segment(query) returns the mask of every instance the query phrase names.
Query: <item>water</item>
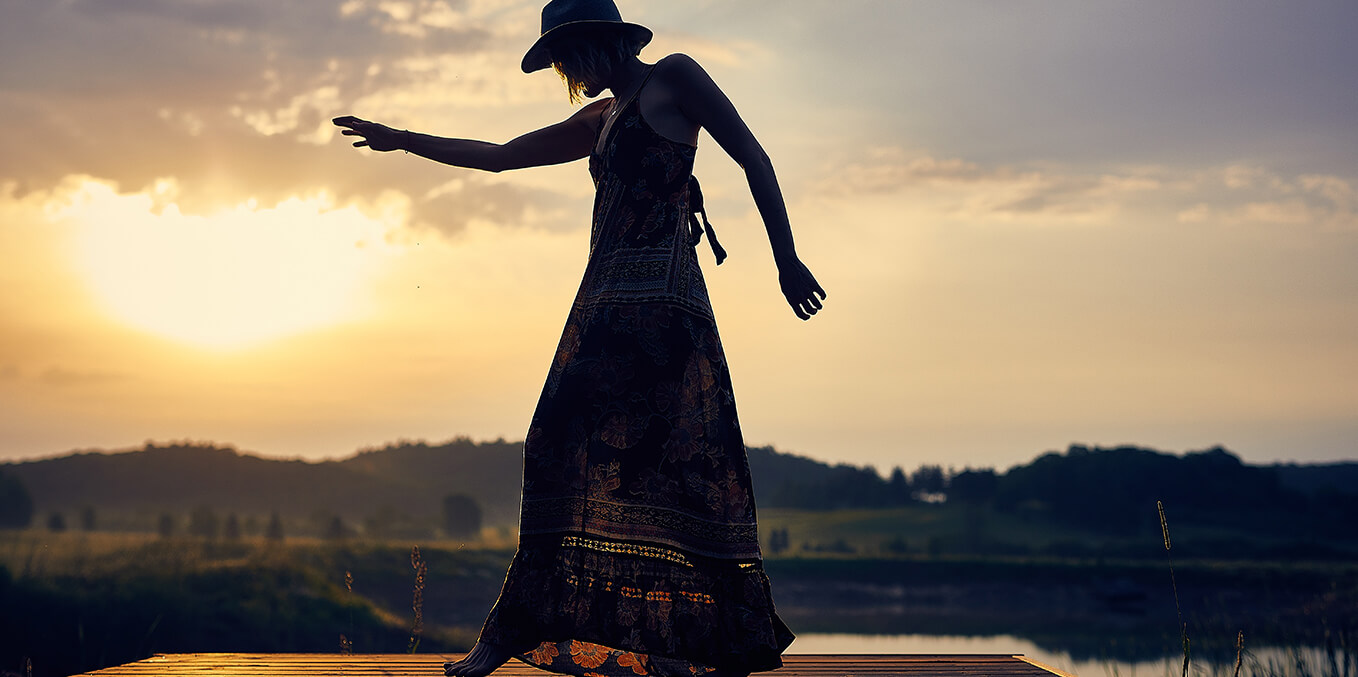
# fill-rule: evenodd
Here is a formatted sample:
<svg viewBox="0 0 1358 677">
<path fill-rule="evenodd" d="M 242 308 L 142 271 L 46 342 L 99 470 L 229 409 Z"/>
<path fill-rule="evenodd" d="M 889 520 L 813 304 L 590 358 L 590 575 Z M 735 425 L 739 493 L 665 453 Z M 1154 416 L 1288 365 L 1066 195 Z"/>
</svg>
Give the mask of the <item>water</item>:
<svg viewBox="0 0 1358 677">
<path fill-rule="evenodd" d="M 1181 656 L 1174 656 L 1154 661 L 1076 660 L 1068 653 L 1043 649 L 1031 641 L 1008 635 L 984 636 L 884 635 L 806 633 L 799 635 L 787 653 L 792 654 L 998 654 L 1021 655 L 1067 674 L 1082 677 L 1178 677 L 1182 673 Z M 1291 649 L 1264 647 L 1246 652 L 1241 675 L 1280 674 L 1302 674 L 1321 675 L 1358 673 L 1354 668 L 1345 669 L 1341 656 L 1337 671 L 1331 670 L 1328 656 L 1320 649 Z M 1230 677 L 1234 674 L 1234 664 L 1194 664 L 1190 670 L 1193 677 L 1219 675 Z M 1307 669 L 1298 668 L 1299 657 Z"/>
</svg>

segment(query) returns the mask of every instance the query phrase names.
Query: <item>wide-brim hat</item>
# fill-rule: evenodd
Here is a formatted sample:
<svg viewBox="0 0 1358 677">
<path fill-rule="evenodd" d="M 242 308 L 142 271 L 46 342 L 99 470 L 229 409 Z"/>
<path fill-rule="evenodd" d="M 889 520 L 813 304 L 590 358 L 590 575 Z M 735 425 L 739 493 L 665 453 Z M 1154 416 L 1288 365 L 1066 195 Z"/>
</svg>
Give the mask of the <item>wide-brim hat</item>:
<svg viewBox="0 0 1358 677">
<path fill-rule="evenodd" d="M 601 28 L 607 28 L 622 31 L 638 41 L 640 46 L 646 45 L 653 37 L 652 31 L 641 25 L 622 21 L 620 13 L 613 0 L 552 0 L 543 8 L 540 38 L 529 49 L 522 60 L 522 70 L 527 74 L 550 66 L 552 62 L 548 48 L 551 42 L 564 36 Z"/>
</svg>

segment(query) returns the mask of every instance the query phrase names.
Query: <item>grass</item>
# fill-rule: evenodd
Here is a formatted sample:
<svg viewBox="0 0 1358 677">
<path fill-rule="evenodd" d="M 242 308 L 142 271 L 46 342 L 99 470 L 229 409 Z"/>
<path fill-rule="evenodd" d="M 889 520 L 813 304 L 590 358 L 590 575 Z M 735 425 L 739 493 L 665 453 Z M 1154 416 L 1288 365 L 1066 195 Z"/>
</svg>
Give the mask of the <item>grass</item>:
<svg viewBox="0 0 1358 677">
<path fill-rule="evenodd" d="M 1251 653 L 1247 654 L 1244 630 L 1237 630 L 1234 645 L 1234 664 L 1217 661 L 1208 663 L 1206 669 L 1200 669 L 1199 673 L 1214 677 L 1222 673 L 1222 668 L 1232 668 L 1232 677 L 1240 677 L 1248 654 L 1250 659 L 1250 668 L 1245 674 L 1249 677 L 1279 677 L 1284 676 L 1311 677 L 1349 677 L 1356 663 L 1351 639 L 1355 608 L 1349 606 L 1341 621 L 1341 629 L 1336 636 L 1328 626 L 1328 619 L 1322 616 L 1324 645 L 1322 649 L 1298 643 L 1289 646 L 1281 651 L 1270 651 L 1265 659 L 1260 660 Z M 1163 503 L 1157 500 L 1156 505 L 1177 617 L 1182 657 L 1180 677 L 1189 677 L 1193 659 L 1192 646 L 1183 612 L 1172 553 L 1172 541 Z M 1355 597 L 1351 585 L 1348 594 Z"/>
<path fill-rule="evenodd" d="M 158 652 L 243 651 L 398 653 L 404 651 L 447 651 L 468 649 L 497 591 L 512 552 L 434 544 L 423 546 L 413 558 L 411 547 L 398 544 L 301 541 L 280 544 L 261 539 L 229 543 L 159 538 L 138 534 L 92 534 L 0 531 L 0 607 L 0 667 L 20 664 L 25 657 L 33 659 L 35 676 L 63 675 L 136 660 Z M 416 581 L 412 601 L 412 564 Z M 426 578 L 439 584 L 425 587 Z"/>
<path fill-rule="evenodd" d="M 489 528 L 479 542 L 292 538 L 280 544 L 260 537 L 214 542 L 141 533 L 0 531 L 0 597 L 9 618 L 0 624 L 0 668 L 19 665 L 23 656 L 35 658 L 34 675 L 65 674 L 138 658 L 152 652 L 219 650 L 397 652 L 468 648 L 496 595 L 513 552 L 513 533 Z M 794 549 L 766 561 L 782 611 L 798 631 L 945 634 L 1014 634 L 1067 651 L 1097 656 L 1111 633 L 1064 614 L 1060 598 L 1040 610 L 1028 605 L 1024 590 L 1055 591 L 1117 579 L 1164 592 L 1164 562 L 1142 539 L 1143 556 L 1058 556 L 1048 546 L 1088 538 L 1083 532 L 1031 524 L 1015 516 L 970 513 L 957 505 L 828 512 L 761 510 L 761 533 L 786 527 Z M 1182 541 L 1196 538 L 1176 530 L 1173 586 L 1184 595 L 1178 611 L 1165 605 L 1151 609 L 1149 630 L 1128 628 L 1122 644 L 1157 657 L 1193 628 L 1191 675 L 1353 675 L 1353 622 L 1358 613 L 1358 563 L 1350 561 L 1266 562 L 1178 557 Z M 1016 594 L 1011 610 L 985 602 L 966 602 L 960 616 L 934 616 L 928 591 L 969 589 Z M 1298 646 L 1284 658 L 1227 643 L 1243 628 L 1254 646 Z M 992 554 L 966 551 L 968 528 L 975 542 L 1022 545 Z M 921 611 L 917 618 L 870 606 L 884 601 Z M 799 546 L 833 543 L 843 540 L 848 552 L 806 551 Z M 1184 616 L 1172 638 L 1159 619 Z M 1117 552 L 1131 552 L 1134 544 L 1110 542 Z M 817 593 L 831 606 L 805 605 Z M 883 549 L 893 539 L 904 540 L 906 548 Z M 904 589 L 904 598 L 877 594 Z M 1330 617 L 1332 628 L 1320 627 L 1320 617 Z M 912 602 L 913 589 L 927 597 Z M 851 597 L 834 597 L 842 587 Z"/>
</svg>

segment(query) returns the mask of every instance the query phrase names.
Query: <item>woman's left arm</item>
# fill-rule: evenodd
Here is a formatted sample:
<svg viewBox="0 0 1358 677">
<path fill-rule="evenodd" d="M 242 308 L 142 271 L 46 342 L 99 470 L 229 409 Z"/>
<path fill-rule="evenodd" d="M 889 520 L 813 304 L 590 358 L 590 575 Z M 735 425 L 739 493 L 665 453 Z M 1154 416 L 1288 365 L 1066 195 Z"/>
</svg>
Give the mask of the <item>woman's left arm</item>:
<svg viewBox="0 0 1358 677">
<path fill-rule="evenodd" d="M 677 54 L 665 58 L 665 79 L 674 88 L 676 104 L 684 115 L 707 131 L 713 138 L 745 171 L 753 198 L 766 228 L 778 269 L 780 286 L 785 297 L 799 318 L 805 320 L 819 311 L 826 294 L 809 270 L 798 258 L 785 204 L 771 160 L 727 97 L 699 64 L 687 55 Z"/>
</svg>

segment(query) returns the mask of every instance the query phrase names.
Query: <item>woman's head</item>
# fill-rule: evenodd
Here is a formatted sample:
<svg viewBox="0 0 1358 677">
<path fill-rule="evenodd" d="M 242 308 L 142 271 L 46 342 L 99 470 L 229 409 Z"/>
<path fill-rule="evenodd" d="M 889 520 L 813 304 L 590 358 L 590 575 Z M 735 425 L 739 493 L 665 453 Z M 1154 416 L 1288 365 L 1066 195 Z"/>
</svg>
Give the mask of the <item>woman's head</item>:
<svg viewBox="0 0 1358 677">
<path fill-rule="evenodd" d="M 601 91 L 613 68 L 636 55 L 652 38 L 652 32 L 643 26 L 623 21 L 613 0 L 552 0 L 542 10 L 541 35 L 524 55 L 521 69 L 527 74 L 553 65 L 566 82 L 573 102 L 579 102 L 582 95 L 592 97 Z"/>
<path fill-rule="evenodd" d="M 610 80 L 614 69 L 620 64 L 636 56 L 645 44 L 635 34 L 609 26 L 594 26 L 587 29 L 577 30 L 558 37 L 547 44 L 547 50 L 553 67 L 565 84 L 572 103 L 581 103 L 584 98 L 591 98 L 598 95 Z"/>
</svg>

